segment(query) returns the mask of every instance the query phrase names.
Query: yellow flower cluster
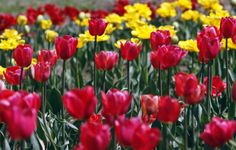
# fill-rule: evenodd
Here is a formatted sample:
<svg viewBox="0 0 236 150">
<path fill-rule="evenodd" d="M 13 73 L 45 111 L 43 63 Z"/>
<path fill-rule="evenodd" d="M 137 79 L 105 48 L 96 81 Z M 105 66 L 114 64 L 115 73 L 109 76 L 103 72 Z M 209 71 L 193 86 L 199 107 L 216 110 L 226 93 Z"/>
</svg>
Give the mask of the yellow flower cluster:
<svg viewBox="0 0 236 150">
<path fill-rule="evenodd" d="M 183 41 L 179 41 L 178 45 L 180 45 L 178 46 L 184 50 L 191 52 L 199 52 L 199 50 L 197 46 L 197 41 L 195 40 L 190 39 L 190 40 Z"/>
<path fill-rule="evenodd" d="M 111 24 L 117 29 L 123 29 L 122 24 L 124 20 L 124 17 L 117 15 L 119 14 L 112 13 L 110 14 L 107 16 L 106 15 L 105 21 L 110 24 Z"/>
<path fill-rule="evenodd" d="M 160 17 L 164 18 L 171 17 L 175 17 L 177 14 L 176 10 L 175 5 L 174 3 L 165 2 L 160 5 L 160 8 L 157 9 L 156 12 Z"/>
<path fill-rule="evenodd" d="M 0 49 L 7 51 L 12 50 L 14 50 L 19 44 L 23 44 L 26 42 L 22 39 L 21 34 L 18 33 L 17 30 L 11 29 L 6 29 L 2 34 L 1 36 L 0 34 Z"/>
<path fill-rule="evenodd" d="M 191 9 L 192 9 L 192 4 L 191 0 L 178 0 L 177 3 L 177 4 L 182 10 Z"/>
<path fill-rule="evenodd" d="M 90 18 L 90 14 L 89 13 L 81 12 L 80 11 L 79 18 L 75 19 L 74 22 L 79 26 L 88 26 L 89 23 L 88 22 Z"/>
<path fill-rule="evenodd" d="M 198 21 L 200 17 L 200 13 L 198 11 L 194 10 L 188 10 L 186 11 L 181 14 L 181 19 L 183 20 L 187 20 L 185 21 L 191 20 L 195 22 L 197 22 Z"/>
<path fill-rule="evenodd" d="M 219 0 L 198 0 L 198 3 L 206 9 L 214 9 L 214 10 L 219 8 L 220 7 L 221 7 L 219 3 Z"/>
</svg>

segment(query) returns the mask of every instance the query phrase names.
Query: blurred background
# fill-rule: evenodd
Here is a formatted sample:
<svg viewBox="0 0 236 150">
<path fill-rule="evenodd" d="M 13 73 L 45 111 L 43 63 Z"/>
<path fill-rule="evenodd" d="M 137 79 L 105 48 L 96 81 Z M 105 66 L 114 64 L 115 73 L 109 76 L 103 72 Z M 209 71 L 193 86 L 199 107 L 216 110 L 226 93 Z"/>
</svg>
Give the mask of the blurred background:
<svg viewBox="0 0 236 150">
<path fill-rule="evenodd" d="M 115 0 L 0 0 L 0 13 L 3 12 L 7 12 L 18 13 L 22 12 L 29 6 L 36 7 L 43 4 L 48 3 L 54 3 L 59 5 L 60 6 L 66 6 L 64 5 L 74 6 L 80 9 L 99 9 L 103 8 L 108 9 L 112 6 Z M 230 9 L 230 7 L 235 7 L 235 5 L 230 5 L 234 3 L 236 4 L 236 0 L 220 0 L 222 4 L 226 5 L 226 9 Z M 164 1 L 174 1 L 172 0 L 128 0 L 131 2 L 145 2 L 149 1 L 157 3 L 157 4 Z"/>
</svg>

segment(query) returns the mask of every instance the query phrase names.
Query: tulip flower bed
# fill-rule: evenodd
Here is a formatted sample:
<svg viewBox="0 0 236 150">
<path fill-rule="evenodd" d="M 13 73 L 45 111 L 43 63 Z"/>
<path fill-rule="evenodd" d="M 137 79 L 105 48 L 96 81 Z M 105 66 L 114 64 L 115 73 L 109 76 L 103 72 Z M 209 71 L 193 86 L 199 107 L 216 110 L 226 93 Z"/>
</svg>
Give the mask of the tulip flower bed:
<svg viewBox="0 0 236 150">
<path fill-rule="evenodd" d="M 150 3 L 131 3 L 127 0 L 118 0 L 114 2 L 114 7 L 107 10 L 79 10 L 73 6 L 60 7 L 55 4 L 47 4 L 34 8 L 30 7 L 24 12 L 16 16 L 6 13 L 0 13 L 0 111 L 1 149 L 8 150 L 31 149 L 38 150 L 42 149 L 107 150 L 129 150 L 163 150 L 182 149 L 186 150 L 211 149 L 231 150 L 236 149 L 236 84 L 235 80 L 236 70 L 236 19 L 231 11 L 225 10 L 218 0 L 179 0 L 171 2 L 164 2 L 159 5 Z"/>
</svg>

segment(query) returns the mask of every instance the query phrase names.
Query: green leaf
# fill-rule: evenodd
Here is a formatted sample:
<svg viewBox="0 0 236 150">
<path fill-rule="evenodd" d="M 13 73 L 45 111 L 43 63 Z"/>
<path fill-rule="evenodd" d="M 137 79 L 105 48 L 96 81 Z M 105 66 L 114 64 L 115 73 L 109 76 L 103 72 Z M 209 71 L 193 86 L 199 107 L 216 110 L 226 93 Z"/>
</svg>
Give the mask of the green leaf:
<svg viewBox="0 0 236 150">
<path fill-rule="evenodd" d="M 48 96 L 48 101 L 50 104 L 52 108 L 53 113 L 57 114 L 61 111 L 63 107 L 62 102 L 62 97 L 58 89 L 54 88 L 53 89 L 49 91 Z"/>
<path fill-rule="evenodd" d="M 35 138 L 35 134 L 33 134 L 30 139 L 31 142 L 34 150 L 40 150 L 39 142 L 38 141 L 36 137 Z"/>
</svg>

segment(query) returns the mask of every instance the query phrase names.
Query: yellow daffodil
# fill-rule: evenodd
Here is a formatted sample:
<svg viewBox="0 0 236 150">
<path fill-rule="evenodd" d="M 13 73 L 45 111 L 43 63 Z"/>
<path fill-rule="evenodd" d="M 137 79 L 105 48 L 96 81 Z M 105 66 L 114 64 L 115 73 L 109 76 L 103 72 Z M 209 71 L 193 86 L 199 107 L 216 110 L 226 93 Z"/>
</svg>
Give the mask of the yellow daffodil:
<svg viewBox="0 0 236 150">
<path fill-rule="evenodd" d="M 28 18 L 24 15 L 19 15 L 17 18 L 17 24 L 23 26 L 21 25 L 26 25 L 28 20 L 26 19 Z"/>
<path fill-rule="evenodd" d="M 148 24 L 144 21 L 140 20 L 132 20 L 130 21 L 129 21 L 125 24 L 127 28 L 134 29 L 135 29 L 141 26 L 147 25 Z"/>
<path fill-rule="evenodd" d="M 160 5 L 160 8 L 157 9 L 156 12 L 160 17 L 164 18 L 171 17 L 175 17 L 177 14 L 176 10 L 172 3 L 165 2 Z"/>
<path fill-rule="evenodd" d="M 119 14 L 113 13 L 109 14 L 109 15 L 105 17 L 105 21 L 108 23 L 117 24 L 121 24 L 124 20 L 124 18 L 123 17 L 118 15 Z"/>
<path fill-rule="evenodd" d="M 200 13 L 198 11 L 192 10 L 188 10 L 184 12 L 181 14 L 181 19 L 186 20 L 192 20 L 196 22 L 196 20 L 197 22 L 200 16 Z"/>
<path fill-rule="evenodd" d="M 155 26 L 151 25 L 145 25 L 143 26 L 137 27 L 137 28 L 131 31 L 131 33 L 132 35 L 137 37 L 141 39 L 150 39 L 150 35 L 152 31 L 153 32 L 157 30 Z"/>
<path fill-rule="evenodd" d="M 58 38 L 58 33 L 52 30 L 46 30 L 45 33 L 46 40 L 49 42 L 53 42 L 54 41 L 57 36 Z"/>
<path fill-rule="evenodd" d="M 52 21 L 50 20 L 42 20 L 40 24 L 41 28 L 45 30 L 48 29 L 50 29 L 52 25 Z"/>
<path fill-rule="evenodd" d="M 116 48 L 117 47 L 119 50 L 122 42 L 123 45 L 124 44 L 126 44 L 124 43 L 128 40 L 122 39 L 119 40 L 114 44 Z M 141 44 L 141 41 L 137 38 L 131 38 L 130 41 L 133 42 L 138 43 L 136 44 Z"/>
<path fill-rule="evenodd" d="M 0 34 L 0 38 L 7 39 L 11 38 L 16 39 L 21 39 L 21 34 L 19 34 L 17 30 L 13 29 L 5 29 L 3 33 L 2 34 L 1 36 Z"/>
<path fill-rule="evenodd" d="M 78 41 L 77 48 L 81 48 L 85 46 L 87 42 L 84 41 L 84 38 L 78 38 Z"/>
<path fill-rule="evenodd" d="M 164 25 L 166 26 L 161 26 L 156 29 L 161 30 L 168 30 L 169 31 L 171 36 L 175 36 L 176 34 L 176 30 L 175 32 L 174 26 L 168 25 Z"/>
<path fill-rule="evenodd" d="M 192 52 L 199 52 L 199 49 L 198 49 L 196 40 L 194 40 L 190 39 L 190 40 L 183 41 L 179 41 L 178 46 L 179 44 L 179 47 L 187 51 Z"/>
<path fill-rule="evenodd" d="M 211 9 L 214 4 L 219 4 L 219 0 L 198 0 L 198 3 L 206 9 Z"/>
<path fill-rule="evenodd" d="M 86 30 L 84 34 L 80 34 L 79 37 L 79 39 L 82 38 L 84 42 L 91 42 L 95 40 L 94 36 L 90 35 L 89 31 L 87 29 L 87 32 Z M 97 40 L 98 42 L 103 41 L 107 41 L 111 38 L 109 37 L 111 36 L 104 34 L 101 36 L 97 36 Z"/>
<path fill-rule="evenodd" d="M 133 5 L 129 5 L 125 6 L 126 13 L 124 14 L 124 18 L 126 21 L 135 20 L 143 19 L 144 20 L 151 20 L 151 11 L 149 7 L 148 8 L 147 4 L 136 3 Z"/>
</svg>

